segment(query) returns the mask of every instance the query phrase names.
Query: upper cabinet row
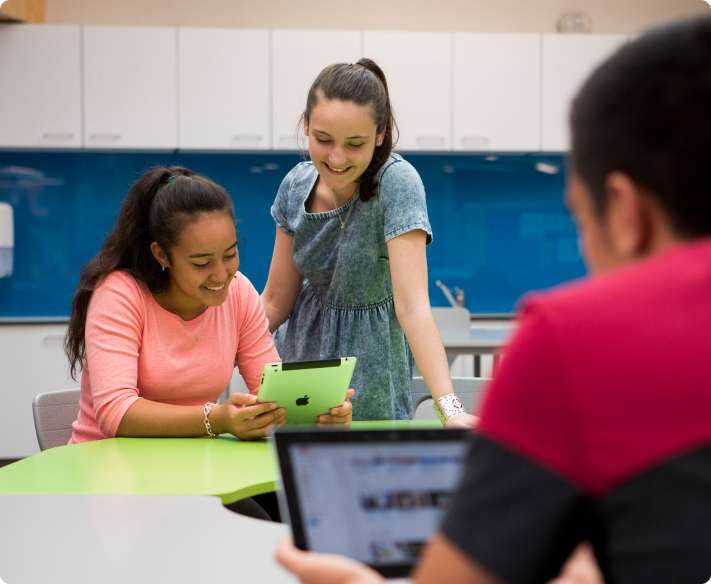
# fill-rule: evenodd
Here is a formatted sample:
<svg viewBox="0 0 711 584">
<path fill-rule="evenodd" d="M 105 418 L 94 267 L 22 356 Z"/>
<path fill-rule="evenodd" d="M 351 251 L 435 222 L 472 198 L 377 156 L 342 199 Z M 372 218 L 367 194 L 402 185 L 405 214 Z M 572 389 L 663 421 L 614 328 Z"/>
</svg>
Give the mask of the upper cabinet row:
<svg viewBox="0 0 711 584">
<path fill-rule="evenodd" d="M 149 149 L 292 150 L 306 143 L 297 133 L 309 85 L 324 65 L 335 62 L 354 62 L 362 56 L 373 58 L 385 71 L 400 133 L 397 149 L 431 151 L 564 151 L 568 148 L 567 115 L 570 99 L 591 69 L 628 38 L 622 35 L 498 34 L 468 33 L 166 28 L 54 25 L 1 25 L 0 30 L 0 147 Z"/>
</svg>

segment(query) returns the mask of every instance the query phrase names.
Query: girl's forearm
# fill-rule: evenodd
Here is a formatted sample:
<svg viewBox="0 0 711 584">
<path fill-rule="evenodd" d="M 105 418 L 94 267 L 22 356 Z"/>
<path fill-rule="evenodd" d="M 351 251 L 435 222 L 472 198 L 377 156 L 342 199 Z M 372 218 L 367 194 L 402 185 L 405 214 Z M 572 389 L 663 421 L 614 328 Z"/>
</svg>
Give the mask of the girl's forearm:
<svg viewBox="0 0 711 584">
<path fill-rule="evenodd" d="M 139 399 L 131 405 L 122 418 L 117 431 L 117 436 L 134 437 L 155 437 L 159 436 L 170 437 L 182 437 L 201 436 L 206 434 L 202 406 L 185 406 L 166 404 L 145 399 Z"/>
<path fill-rule="evenodd" d="M 415 363 L 424 379 L 425 383 L 432 393 L 434 399 L 453 392 L 450 369 L 440 335 L 428 306 L 419 310 L 403 315 L 399 315 L 398 319 L 412 351 Z"/>
<path fill-rule="evenodd" d="M 269 331 L 274 332 L 282 324 L 286 321 L 290 313 L 290 309 L 286 309 L 282 307 L 277 303 L 270 301 L 270 298 L 264 293 L 260 296 L 263 308 L 269 324 Z"/>
</svg>

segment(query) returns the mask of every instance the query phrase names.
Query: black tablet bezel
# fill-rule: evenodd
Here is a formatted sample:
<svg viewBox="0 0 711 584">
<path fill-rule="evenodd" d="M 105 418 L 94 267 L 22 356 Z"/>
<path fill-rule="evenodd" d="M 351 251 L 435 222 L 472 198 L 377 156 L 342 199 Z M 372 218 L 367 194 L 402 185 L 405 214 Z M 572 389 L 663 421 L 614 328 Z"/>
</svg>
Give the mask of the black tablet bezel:
<svg viewBox="0 0 711 584">
<path fill-rule="evenodd" d="M 282 512 L 283 519 L 287 519 L 291 527 L 293 540 L 296 547 L 303 550 L 308 550 L 306 534 L 302 519 L 302 513 L 296 493 L 294 474 L 289 455 L 289 447 L 298 444 L 341 443 L 376 442 L 454 442 L 463 441 L 469 433 L 467 429 L 435 428 L 361 429 L 340 430 L 334 429 L 308 429 L 287 428 L 279 429 L 274 433 L 273 440 L 280 472 L 280 490 L 279 494 L 283 509 L 285 505 L 288 516 Z M 386 578 L 407 577 L 415 566 L 408 564 L 391 564 L 385 565 L 367 564 Z"/>
</svg>

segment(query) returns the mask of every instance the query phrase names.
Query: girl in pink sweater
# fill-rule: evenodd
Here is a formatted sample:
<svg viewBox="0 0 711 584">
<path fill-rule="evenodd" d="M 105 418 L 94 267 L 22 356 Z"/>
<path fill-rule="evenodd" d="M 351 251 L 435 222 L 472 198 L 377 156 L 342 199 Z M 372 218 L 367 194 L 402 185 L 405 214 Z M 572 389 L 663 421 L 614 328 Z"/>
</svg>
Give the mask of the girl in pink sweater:
<svg viewBox="0 0 711 584">
<path fill-rule="evenodd" d="M 194 436 L 230 433 L 242 439 L 259 439 L 284 422 L 284 411 L 271 403 L 255 403 L 260 375 L 265 364 L 278 360 L 258 294 L 247 278 L 238 272 L 237 239 L 231 199 L 219 185 L 186 169 L 158 167 L 147 172 L 132 186 L 121 208 L 117 222 L 98 255 L 83 268 L 75 296 L 65 345 L 73 377 L 81 370 L 80 411 L 74 424 L 70 444 L 116 436 Z M 236 365 L 252 394 L 233 394 L 223 405 L 214 403 L 228 385 Z M 351 404 L 347 401 L 319 419 L 323 423 L 350 423 Z"/>
</svg>

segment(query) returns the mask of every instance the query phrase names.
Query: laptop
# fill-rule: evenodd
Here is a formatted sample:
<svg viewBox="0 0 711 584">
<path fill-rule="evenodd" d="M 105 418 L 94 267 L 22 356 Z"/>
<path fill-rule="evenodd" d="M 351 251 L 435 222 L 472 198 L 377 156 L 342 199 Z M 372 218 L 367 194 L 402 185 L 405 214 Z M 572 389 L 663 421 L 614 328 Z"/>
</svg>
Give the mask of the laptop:
<svg viewBox="0 0 711 584">
<path fill-rule="evenodd" d="M 425 544 L 436 531 L 462 471 L 465 454 L 467 429 L 305 430 L 279 429 L 273 436 L 281 477 L 279 496 L 281 516 L 290 523 L 295 545 L 301 549 L 345 555 L 365 563 L 386 577 L 403 577 L 408 575 L 416 563 Z"/>
</svg>

